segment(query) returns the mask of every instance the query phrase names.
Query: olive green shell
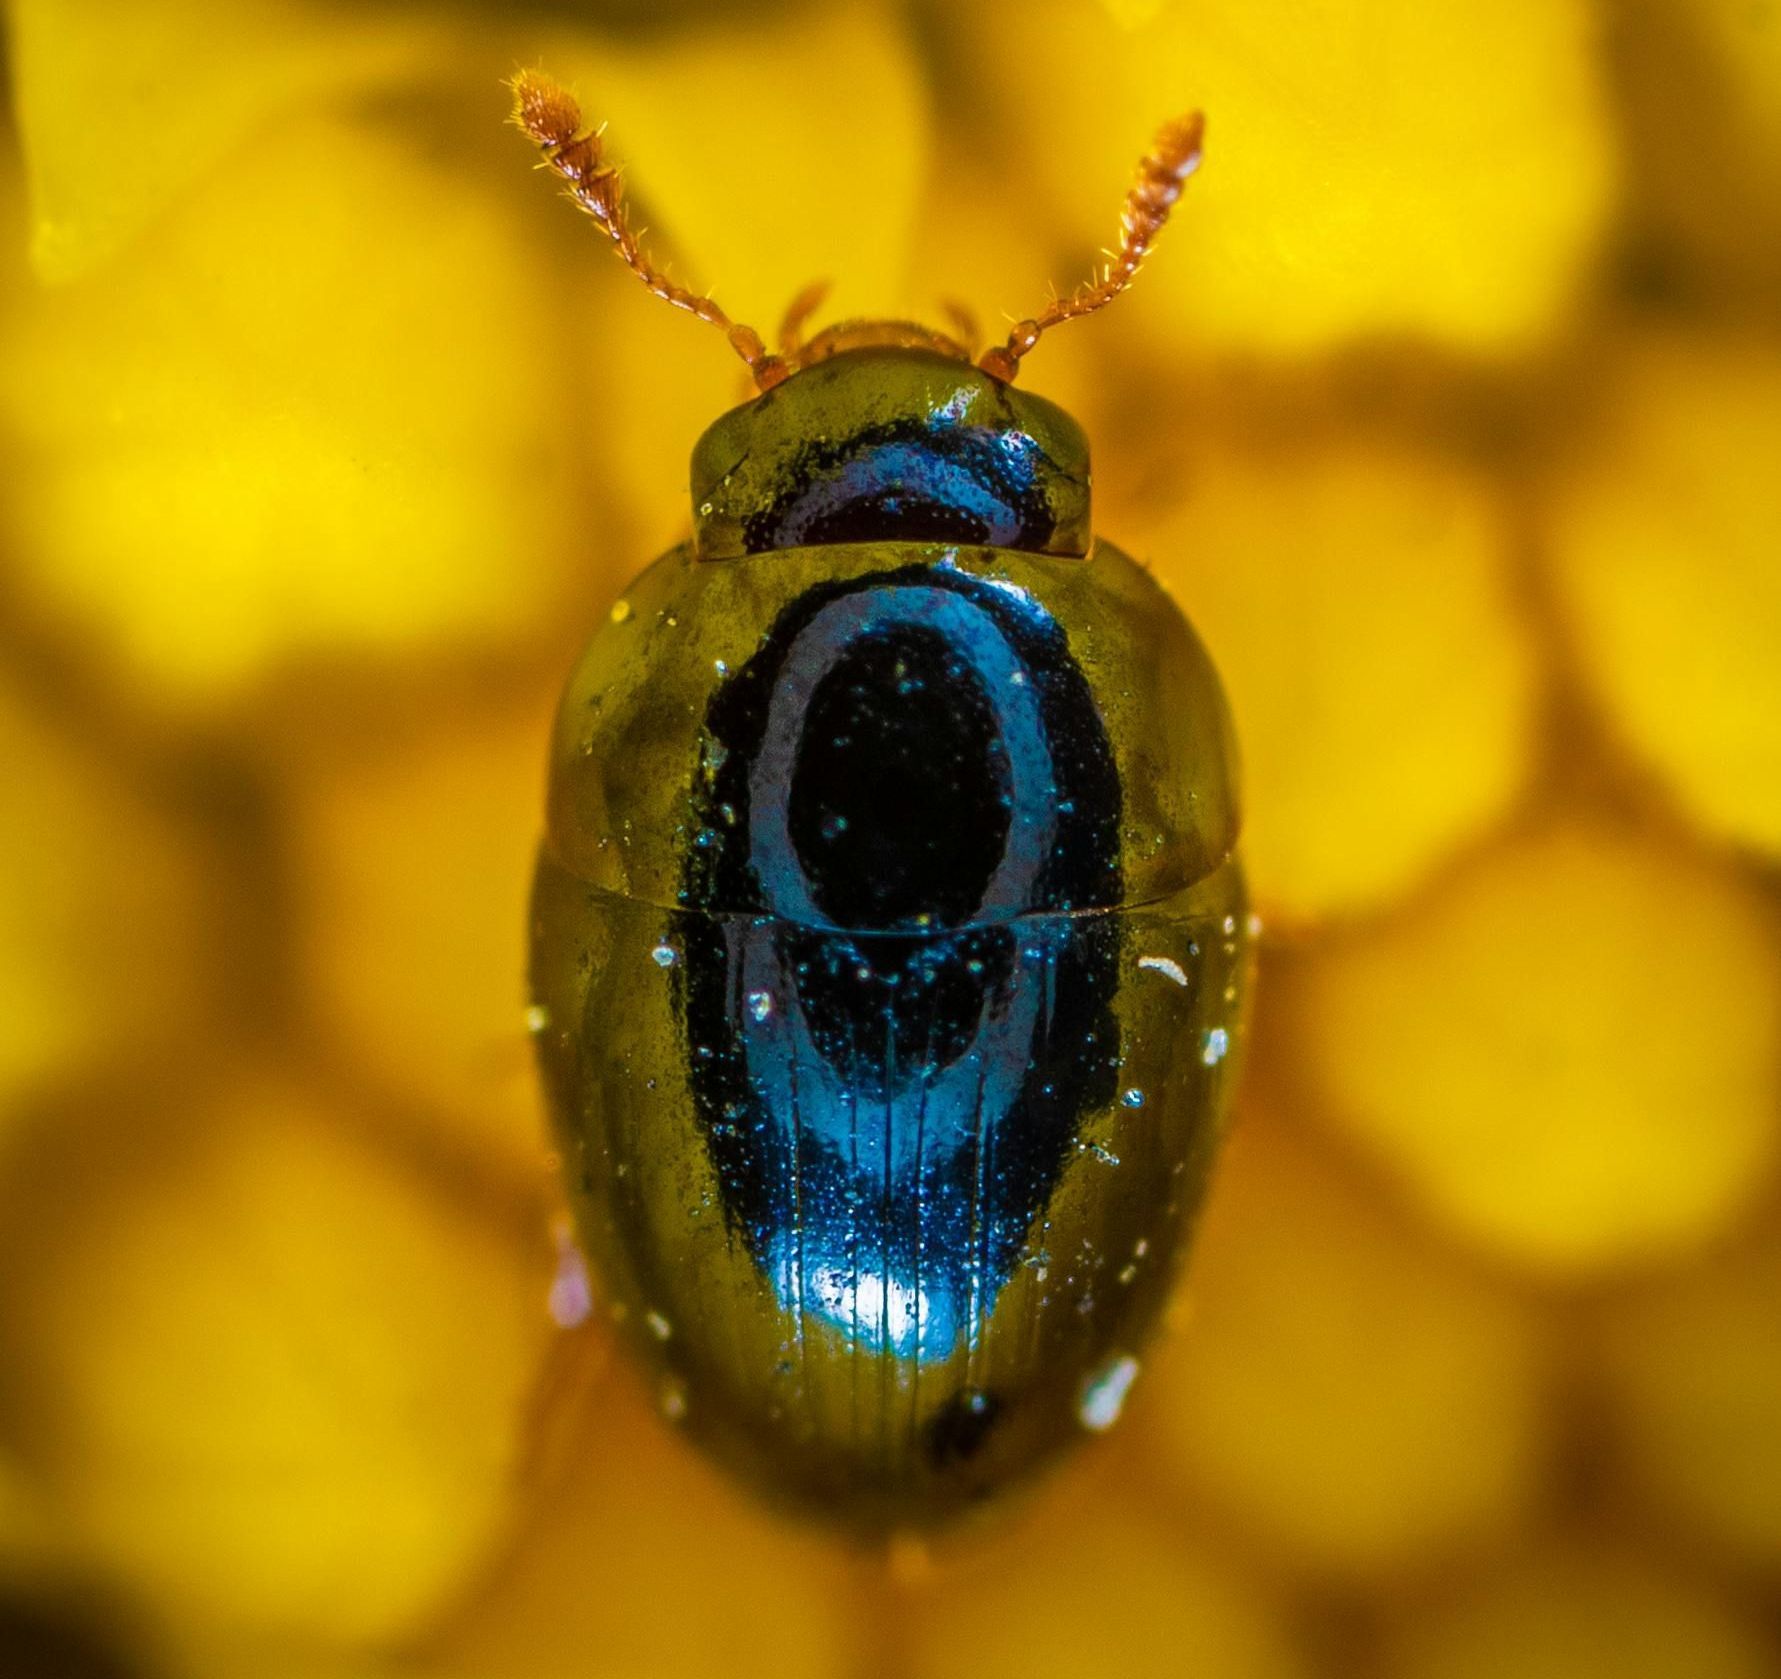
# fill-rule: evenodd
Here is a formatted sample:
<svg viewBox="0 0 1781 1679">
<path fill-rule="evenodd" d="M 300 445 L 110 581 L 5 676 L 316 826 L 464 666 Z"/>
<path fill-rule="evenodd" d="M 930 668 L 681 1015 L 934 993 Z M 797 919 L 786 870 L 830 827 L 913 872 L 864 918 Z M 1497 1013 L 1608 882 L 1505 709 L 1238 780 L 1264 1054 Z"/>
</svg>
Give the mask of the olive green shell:
<svg viewBox="0 0 1781 1679">
<path fill-rule="evenodd" d="M 1201 643 L 1145 571 L 1104 542 L 1087 559 L 930 543 L 863 542 L 708 560 L 678 548 L 636 580 L 594 638 L 565 692 L 552 749 L 548 827 L 533 903 L 532 993 L 558 1144 L 599 1300 L 650 1371 L 665 1415 L 769 1496 L 867 1534 L 923 1527 L 955 1516 L 1040 1467 L 1115 1416 L 1177 1273 L 1219 1140 L 1240 1044 L 1251 940 L 1235 844 L 1238 820 L 1229 718 Z M 1002 607 L 1039 626 L 1104 730 L 1103 756 L 1118 786 L 1104 869 L 1079 891 L 1037 894 L 1005 923 L 867 930 L 789 923 L 762 894 L 723 707 L 755 679 L 765 693 L 795 629 L 825 605 L 883 598 L 992 615 Z M 1005 979 L 943 1019 L 941 1001 L 887 1019 L 906 1041 L 823 1054 L 768 1039 L 801 1007 L 820 1039 L 823 996 L 848 1002 L 855 956 L 860 987 L 892 1000 L 925 983 L 947 996 L 999 961 Z M 818 1112 L 796 1073 L 844 1066 L 858 1085 Z M 870 1185 L 870 1205 L 815 1205 L 837 1183 Z M 983 1088 L 1009 1068 L 1020 1092 L 992 1110 Z M 976 1065 L 977 1113 L 958 1108 L 958 1080 Z M 774 1079 L 792 1071 L 789 1131 Z M 913 1131 L 914 1176 L 892 1177 Z M 936 1021 L 966 1044 L 935 1050 Z M 752 991 L 751 962 L 780 977 Z M 982 684 L 981 705 L 1015 704 Z"/>
</svg>

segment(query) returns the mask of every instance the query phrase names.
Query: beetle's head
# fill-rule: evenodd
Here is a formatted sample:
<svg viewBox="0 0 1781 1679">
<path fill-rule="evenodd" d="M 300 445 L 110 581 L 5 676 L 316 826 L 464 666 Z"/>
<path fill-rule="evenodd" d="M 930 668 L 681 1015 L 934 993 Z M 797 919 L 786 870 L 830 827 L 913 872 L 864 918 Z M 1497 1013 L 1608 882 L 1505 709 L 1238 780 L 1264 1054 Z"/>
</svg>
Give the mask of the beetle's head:
<svg viewBox="0 0 1781 1679">
<path fill-rule="evenodd" d="M 1066 412 L 1043 397 L 1012 387 L 920 329 L 874 324 L 831 329 L 828 349 L 768 391 L 719 418 L 700 438 L 691 461 L 697 549 L 705 558 L 728 558 L 782 548 L 876 540 L 949 542 L 1070 555 L 1087 553 L 1090 529 L 1088 445 L 1082 430 Z"/>
</svg>

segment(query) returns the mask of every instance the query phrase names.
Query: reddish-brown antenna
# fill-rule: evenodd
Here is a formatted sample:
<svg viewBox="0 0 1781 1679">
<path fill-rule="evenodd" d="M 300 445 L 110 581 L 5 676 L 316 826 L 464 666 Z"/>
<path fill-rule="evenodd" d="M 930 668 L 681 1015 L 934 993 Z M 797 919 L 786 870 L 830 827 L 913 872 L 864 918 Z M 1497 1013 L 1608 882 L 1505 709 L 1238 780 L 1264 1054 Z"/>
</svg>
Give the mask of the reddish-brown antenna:
<svg viewBox="0 0 1781 1679">
<path fill-rule="evenodd" d="M 977 365 L 1006 382 L 1015 379 L 1020 361 L 1050 328 L 1104 307 L 1130 286 L 1155 238 L 1162 229 L 1185 184 L 1200 163 L 1204 128 L 1203 114 L 1195 111 L 1166 123 L 1143 159 L 1122 211 L 1120 244 L 1099 280 L 1084 285 L 1068 298 L 1055 300 L 1037 316 L 1017 323 L 1004 343 L 985 352 Z"/>
<path fill-rule="evenodd" d="M 758 388 L 764 391 L 781 381 L 791 370 L 781 358 L 768 353 L 759 334 L 750 325 L 734 322 L 714 300 L 678 285 L 654 267 L 642 249 L 626 213 L 620 171 L 604 160 L 600 133 L 586 130 L 577 101 L 555 81 L 536 70 L 521 70 L 509 82 L 515 101 L 512 120 L 542 152 L 545 163 L 566 181 L 570 196 L 608 235 L 621 258 L 654 295 L 723 331 L 732 347 L 751 370 Z"/>
</svg>

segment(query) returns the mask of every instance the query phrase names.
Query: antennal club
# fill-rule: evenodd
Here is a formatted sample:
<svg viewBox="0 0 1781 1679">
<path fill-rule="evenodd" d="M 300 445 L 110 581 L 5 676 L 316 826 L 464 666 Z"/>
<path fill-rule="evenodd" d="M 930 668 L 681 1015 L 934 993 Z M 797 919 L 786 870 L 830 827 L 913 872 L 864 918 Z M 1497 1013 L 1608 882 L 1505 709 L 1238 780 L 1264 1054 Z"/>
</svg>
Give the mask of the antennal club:
<svg viewBox="0 0 1781 1679">
<path fill-rule="evenodd" d="M 600 133 L 586 129 L 577 101 L 561 85 L 537 70 L 519 71 L 508 83 L 514 96 L 513 122 L 540 149 L 545 163 L 567 183 L 569 194 L 609 237 L 622 260 L 654 295 L 724 332 L 730 344 L 752 372 L 758 389 L 764 391 L 779 383 L 791 370 L 781 358 L 769 353 L 755 328 L 733 321 L 713 299 L 676 284 L 650 262 L 627 216 L 620 171 L 604 158 Z"/>
<path fill-rule="evenodd" d="M 1166 123 L 1141 161 L 1122 211 L 1120 244 L 1100 279 L 1082 286 L 1067 299 L 1056 299 L 1036 316 L 1017 323 L 1004 343 L 985 352 L 977 365 L 1005 382 L 1015 379 L 1021 358 L 1032 350 L 1046 330 L 1104 307 L 1130 286 L 1152 244 L 1166 222 L 1185 185 L 1201 161 L 1204 117 L 1196 111 Z"/>
</svg>

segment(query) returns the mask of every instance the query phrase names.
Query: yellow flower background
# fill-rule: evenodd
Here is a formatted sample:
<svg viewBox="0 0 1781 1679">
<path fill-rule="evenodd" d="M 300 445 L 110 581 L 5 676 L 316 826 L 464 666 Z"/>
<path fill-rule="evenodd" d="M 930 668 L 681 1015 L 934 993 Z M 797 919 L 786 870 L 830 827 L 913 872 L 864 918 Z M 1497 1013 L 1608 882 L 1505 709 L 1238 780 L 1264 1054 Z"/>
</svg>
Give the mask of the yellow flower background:
<svg viewBox="0 0 1781 1679">
<path fill-rule="evenodd" d="M 0 1673 L 96 1679 L 818 1679 L 1753 1679 L 1781 1674 L 1781 15 L 1773 0 L 865 0 L 856 3 L 7 0 L 0 227 Z M 1247 769 L 1247 853 L 1266 932 L 1245 1095 L 1177 1312 L 1116 1433 L 978 1534 L 867 1557 L 763 1513 L 688 1453 L 599 1331 L 552 1325 L 556 1201 L 522 1015 L 524 905 L 550 706 L 574 651 L 629 578 L 689 524 L 685 464 L 696 433 L 742 393 L 721 340 L 642 294 L 505 127 L 503 76 L 536 63 L 571 83 L 608 131 L 658 255 L 764 331 L 808 281 L 833 278 L 832 314 L 936 314 L 945 295 L 997 325 L 1086 274 L 1157 121 L 1203 105 L 1208 158 L 1131 298 L 1045 342 L 1022 376 L 1084 420 L 1096 449 L 1096 527 L 1151 564 L 1205 634 L 1231 688 Z"/>
</svg>

